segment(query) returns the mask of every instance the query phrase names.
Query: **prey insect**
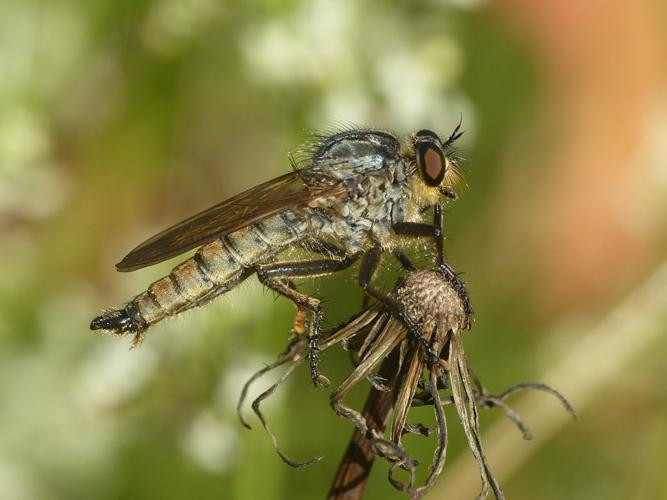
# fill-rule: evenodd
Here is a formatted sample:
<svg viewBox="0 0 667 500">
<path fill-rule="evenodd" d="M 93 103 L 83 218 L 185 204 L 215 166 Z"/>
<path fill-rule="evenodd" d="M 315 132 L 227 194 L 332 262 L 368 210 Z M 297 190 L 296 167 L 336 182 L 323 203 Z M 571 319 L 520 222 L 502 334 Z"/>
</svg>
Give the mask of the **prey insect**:
<svg viewBox="0 0 667 500">
<path fill-rule="evenodd" d="M 455 199 L 454 187 L 459 175 L 452 144 L 461 136 L 460 124 L 444 142 L 431 130 L 421 130 L 401 140 L 388 131 L 369 129 L 349 129 L 325 136 L 302 148 L 298 159 L 291 158 L 294 171 L 250 189 L 161 232 L 140 244 L 116 265 L 118 271 L 131 271 L 158 263 L 198 247 L 195 254 L 120 308 L 107 311 L 92 321 L 91 329 L 134 335 L 134 344 L 138 344 L 149 327 L 165 318 L 203 304 L 228 291 L 253 274 L 268 288 L 289 299 L 298 307 L 299 325 L 303 329 L 303 313 L 309 313 L 309 357 L 312 379 L 316 385 L 326 385 L 326 379 L 318 372 L 318 343 L 323 313 L 318 298 L 300 292 L 293 283 L 294 279 L 328 275 L 345 269 L 361 259 L 358 281 L 365 294 L 381 302 L 391 302 L 390 297 L 371 284 L 384 252 L 399 250 L 406 240 L 432 237 L 438 259 L 442 261 L 441 223 L 443 199 Z M 280 260 L 280 253 L 296 246 L 319 256 L 309 260 Z M 434 225 L 423 222 L 424 210 L 434 208 Z M 432 359 L 437 358 L 426 342 L 421 342 Z"/>
<path fill-rule="evenodd" d="M 467 440 L 469 448 L 479 467 L 482 489 L 478 498 L 485 498 L 490 489 L 498 500 L 505 498 L 492 473 L 482 445 L 479 415 L 479 408 L 499 408 L 522 432 L 524 439 L 532 439 L 532 434 L 520 416 L 505 403 L 506 397 L 526 389 L 544 391 L 556 397 L 568 413 L 574 416 L 574 410 L 566 399 L 556 390 L 544 384 L 534 383 L 519 384 L 496 396 L 490 395 L 473 370 L 463 348 L 463 332 L 470 327 L 470 308 L 465 287 L 456 274 L 447 265 L 434 269 L 411 269 L 398 282 L 391 295 L 400 309 L 408 314 L 439 357 L 437 362 L 431 362 L 417 344 L 408 326 L 397 311 L 378 303 L 365 310 L 328 337 L 320 347 L 325 350 L 335 343 L 344 342 L 358 353 L 356 367 L 330 395 L 332 409 L 339 415 L 351 420 L 373 444 L 378 443 L 376 454 L 390 461 L 389 481 L 395 488 L 410 494 L 410 498 L 420 498 L 426 490 L 432 486 L 444 467 L 448 437 L 446 421 L 442 406 L 453 404 Z M 397 372 L 392 380 L 386 381 L 393 395 L 392 418 L 388 446 L 384 435 L 373 430 L 361 414 L 343 403 L 344 398 L 359 381 L 366 379 L 373 383 L 373 370 L 395 349 L 399 351 Z M 423 485 L 415 489 L 416 463 L 406 451 L 401 440 L 404 434 L 413 433 L 427 436 L 435 432 L 438 436 L 438 444 L 433 463 Z M 433 406 L 437 425 L 431 428 L 419 423 L 407 423 L 410 408 L 418 406 Z M 397 466 L 409 471 L 409 479 L 406 485 L 394 478 L 392 472 Z M 440 395 L 441 390 L 450 395 Z"/>
<path fill-rule="evenodd" d="M 463 349 L 463 333 L 470 327 L 472 310 L 465 287 L 458 274 L 445 264 L 433 269 L 415 269 L 405 256 L 402 261 L 406 270 L 390 295 L 395 304 L 389 307 L 383 303 L 373 304 L 333 331 L 324 333 L 319 346 L 323 352 L 341 343 L 353 356 L 354 368 L 330 394 L 330 404 L 336 414 L 350 420 L 370 443 L 373 454 L 390 461 L 389 481 L 396 488 L 419 499 L 434 483 L 443 470 L 448 442 L 447 424 L 443 407 L 453 404 L 472 453 L 479 467 L 482 488 L 479 498 L 485 498 L 490 490 L 498 500 L 504 499 L 502 490 L 492 473 L 482 445 L 479 415 L 481 409 L 498 408 L 516 425 L 525 439 L 532 439 L 532 433 L 520 415 L 507 404 L 506 399 L 516 393 L 529 389 L 545 392 L 555 397 L 573 417 L 575 412 L 565 397 L 550 386 L 539 383 L 523 383 L 509 388 L 498 395 L 490 395 L 473 369 Z M 306 358 L 308 346 L 303 338 L 295 337 L 285 352 L 273 363 L 264 367 L 252 376 L 244 386 L 237 407 L 239 416 L 246 427 L 250 427 L 241 410 L 250 385 L 267 372 L 282 366 L 288 367 L 277 381 L 254 400 L 252 407 L 283 461 L 293 467 L 305 467 L 322 459 L 321 455 L 302 462 L 291 460 L 281 449 L 260 407 L 261 403 L 272 395 Z M 378 429 L 359 412 L 344 402 L 347 395 L 365 379 L 377 390 L 387 394 L 391 402 L 388 412 L 393 416 L 387 437 L 384 432 L 384 425 Z M 416 487 L 417 462 L 408 452 L 401 438 L 408 433 L 426 436 L 437 433 L 438 441 L 433 462 L 423 484 Z M 433 407 L 436 423 L 434 427 L 407 421 L 412 409 L 420 406 Z M 434 363 L 419 345 L 405 320 L 406 315 L 439 357 Z M 394 477 L 395 468 L 405 469 L 409 475 L 405 484 Z M 393 368 L 380 377 L 376 369 L 391 359 Z"/>
</svg>

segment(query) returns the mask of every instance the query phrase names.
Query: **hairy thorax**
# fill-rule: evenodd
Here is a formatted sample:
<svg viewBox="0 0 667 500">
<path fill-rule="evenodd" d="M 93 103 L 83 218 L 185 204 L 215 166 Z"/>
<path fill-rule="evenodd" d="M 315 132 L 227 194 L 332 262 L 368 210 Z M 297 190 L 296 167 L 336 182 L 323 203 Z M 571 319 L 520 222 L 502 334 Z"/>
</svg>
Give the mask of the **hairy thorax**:
<svg viewBox="0 0 667 500">
<path fill-rule="evenodd" d="M 421 219 L 419 208 L 433 204 L 432 195 L 415 172 L 415 164 L 407 160 L 401 149 L 398 139 L 392 134 L 382 131 L 356 131 L 352 130 L 335 135 L 325 140 L 314 150 L 306 174 L 316 179 L 320 175 L 335 179 L 343 184 L 346 192 L 344 196 L 317 199 L 307 206 L 306 214 L 313 232 L 343 245 L 348 252 L 352 253 L 367 249 L 378 242 L 386 251 L 399 244 L 392 226 L 399 222 L 415 222 Z"/>
<path fill-rule="evenodd" d="M 310 219 L 313 228 L 334 240 L 344 244 L 350 253 L 366 249 L 375 242 L 379 242 L 384 249 L 390 249 L 397 243 L 392 227 L 396 222 L 413 221 L 418 218 L 418 209 L 411 184 L 417 180 L 407 178 L 402 161 L 392 165 L 386 165 L 382 168 L 372 171 L 348 173 L 344 179 L 348 194 L 344 199 L 334 198 L 319 200 L 311 206 Z"/>
</svg>

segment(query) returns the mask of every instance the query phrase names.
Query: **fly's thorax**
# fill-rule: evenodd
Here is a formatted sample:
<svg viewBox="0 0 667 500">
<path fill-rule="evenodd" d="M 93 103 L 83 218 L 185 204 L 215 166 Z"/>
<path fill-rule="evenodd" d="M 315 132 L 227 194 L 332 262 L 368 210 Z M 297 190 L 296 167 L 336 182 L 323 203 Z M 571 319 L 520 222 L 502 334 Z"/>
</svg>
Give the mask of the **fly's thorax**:
<svg viewBox="0 0 667 500">
<path fill-rule="evenodd" d="M 308 175 L 322 174 L 334 178 L 343 183 L 346 189 L 346 196 L 316 200 L 308 205 L 315 210 L 311 215 L 312 224 L 315 230 L 338 241 L 351 251 L 364 250 L 373 241 L 379 241 L 384 248 L 389 248 L 396 243 L 392 225 L 415 216 L 410 200 L 412 193 L 408 186 L 408 180 L 414 172 L 414 166 L 402 156 L 400 142 L 394 134 L 381 130 L 360 129 L 343 131 L 324 138 L 312 148 Z"/>
<path fill-rule="evenodd" d="M 347 177 L 344 181 L 347 189 L 347 195 L 343 198 L 334 198 L 319 200 L 310 205 L 315 209 L 313 224 L 318 230 L 342 243 L 351 250 L 360 250 L 366 248 L 371 240 L 380 241 L 383 246 L 388 247 L 391 243 L 393 232 L 392 227 L 394 223 L 402 221 L 409 209 L 410 192 L 404 176 L 399 175 L 401 166 L 395 164 L 376 171 L 358 173 Z"/>
<path fill-rule="evenodd" d="M 376 157 L 394 159 L 400 154 L 400 143 L 397 137 L 389 131 L 368 129 L 359 129 L 357 130 L 347 130 L 324 137 L 315 143 L 306 147 L 306 152 L 312 153 L 312 161 L 316 168 L 323 167 L 329 169 L 328 163 L 344 165 L 358 159 Z"/>
</svg>

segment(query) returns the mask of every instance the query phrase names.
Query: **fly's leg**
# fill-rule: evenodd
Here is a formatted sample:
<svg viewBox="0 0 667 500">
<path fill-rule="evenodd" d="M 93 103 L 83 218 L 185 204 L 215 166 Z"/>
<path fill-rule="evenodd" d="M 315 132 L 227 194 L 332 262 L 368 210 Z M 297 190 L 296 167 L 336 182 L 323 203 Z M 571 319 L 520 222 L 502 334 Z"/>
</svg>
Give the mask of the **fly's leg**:
<svg viewBox="0 0 667 500">
<path fill-rule="evenodd" d="M 311 371 L 311 375 L 314 385 L 319 386 L 325 386 L 329 385 L 328 379 L 319 373 L 317 366 L 319 349 L 318 344 L 320 323 L 322 314 L 319 300 L 302 293 L 292 288 L 280 278 L 264 278 L 258 271 L 258 277 L 263 284 L 277 293 L 286 297 L 296 304 L 299 310 L 306 310 L 312 313 L 312 323 L 310 328 L 309 343 L 309 358 Z"/>
<path fill-rule="evenodd" d="M 342 260 L 349 256 L 345 249 L 341 248 L 336 245 L 319 238 L 310 238 L 301 246 L 307 250 L 322 255 L 329 258 L 333 258 L 338 260 Z"/>
<path fill-rule="evenodd" d="M 414 266 L 410 260 L 404 253 L 396 251 L 394 255 L 401 264 L 404 269 L 408 271 L 414 271 L 415 267 Z"/>
<path fill-rule="evenodd" d="M 417 324 L 413 319 L 396 300 L 389 295 L 371 285 L 372 280 L 381 260 L 382 252 L 380 245 L 376 243 L 370 251 L 365 254 L 361 262 L 358 280 L 360 286 L 366 294 L 375 299 L 386 306 L 393 315 L 401 319 L 408 329 L 414 339 L 423 349 L 430 365 L 440 364 L 440 358 L 434 353 L 430 342 L 423 338 L 422 334 Z"/>
<path fill-rule="evenodd" d="M 424 237 L 433 239 L 434 248 L 434 252 L 437 264 L 444 273 L 448 275 L 456 276 L 456 274 L 450 266 L 446 262 L 444 248 L 444 238 L 442 211 L 442 205 L 439 203 L 433 205 L 433 224 L 406 222 L 402 222 L 394 224 L 393 228 L 397 235 L 415 238 L 419 238 Z M 396 256 L 404 267 L 409 270 L 414 269 L 406 256 L 400 253 L 395 253 Z"/>
<path fill-rule="evenodd" d="M 300 337 L 305 334 L 306 328 L 306 311 L 299 308 L 295 316 L 294 320 L 293 329 L 295 334 Z"/>
<path fill-rule="evenodd" d="M 312 314 L 312 321 L 309 334 L 309 358 L 312 381 L 317 386 L 326 386 L 330 382 L 318 372 L 318 360 L 320 329 L 322 315 L 320 300 L 298 291 L 290 282 L 290 278 L 303 277 L 312 277 L 326 275 L 345 269 L 354 263 L 358 258 L 358 254 L 342 258 L 341 260 L 327 259 L 308 261 L 282 262 L 258 266 L 256 270 L 258 278 L 262 284 L 291 300 L 300 309 L 308 311 Z"/>
<path fill-rule="evenodd" d="M 445 265 L 444 243 L 444 239 L 442 227 L 442 206 L 438 203 L 433 206 L 434 212 L 433 224 L 408 222 L 400 222 L 393 225 L 394 232 L 398 235 L 416 238 L 424 237 L 433 239 L 436 260 L 439 266 Z"/>
<path fill-rule="evenodd" d="M 464 305 L 464 310 L 468 316 L 472 316 L 474 312 L 464 284 L 459 276 L 445 260 L 443 223 L 442 212 L 442 207 L 440 203 L 433 205 L 433 224 L 404 222 L 394 224 L 393 228 L 397 235 L 415 238 L 419 238 L 424 237 L 433 239 L 436 262 L 442 274 L 456 290 Z M 408 258 L 403 253 L 394 253 L 403 266 L 408 270 L 414 269 Z"/>
<path fill-rule="evenodd" d="M 296 336 L 299 337 L 305 335 L 307 327 L 307 318 L 306 316 L 308 311 L 295 304 L 297 309 L 293 323 L 293 330 Z M 297 289 L 295 284 L 289 279 L 284 279 L 283 282 L 292 289 L 295 290 Z"/>
<path fill-rule="evenodd" d="M 307 240 L 303 245 L 305 249 L 325 256 L 343 259 L 347 254 L 345 250 L 324 240 L 312 238 L 314 239 Z M 369 304 L 369 296 L 363 292 L 362 299 L 361 310 L 365 310 Z"/>
</svg>

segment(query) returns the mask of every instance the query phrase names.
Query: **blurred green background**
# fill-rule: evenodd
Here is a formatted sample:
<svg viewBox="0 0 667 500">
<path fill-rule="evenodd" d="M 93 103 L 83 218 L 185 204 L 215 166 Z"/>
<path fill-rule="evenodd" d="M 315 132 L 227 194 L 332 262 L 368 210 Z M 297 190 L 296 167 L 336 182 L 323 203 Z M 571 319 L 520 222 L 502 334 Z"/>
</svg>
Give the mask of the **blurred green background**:
<svg viewBox="0 0 667 500">
<path fill-rule="evenodd" d="M 116 274 L 113 264 L 137 243 L 169 224 L 289 169 L 287 155 L 314 129 L 329 129 L 339 123 L 379 126 L 404 133 L 430 127 L 447 136 L 462 116 L 466 133 L 460 143 L 467 187 L 446 213 L 448 260 L 465 275 L 477 315 L 465 349 L 491 392 L 531 379 L 561 388 L 579 411 L 579 419 L 549 426 L 539 420 L 563 411 L 545 395 L 528 394 L 524 402 L 537 411 L 529 421 L 540 440 L 525 443 L 514 429 L 506 436 L 507 446 L 489 436 L 490 459 L 509 498 L 645 499 L 667 497 L 667 427 L 666 410 L 667 299 L 660 266 L 667 256 L 667 16 L 661 0 L 608 3 L 457 0 L 420 2 L 151 0 L 98 2 L 2 0 L 0 16 L 0 497 L 7 500 L 56 499 L 311 499 L 325 496 L 352 428 L 329 410 L 327 391 L 314 389 L 304 368 L 265 406 L 267 415 L 285 451 L 298 460 L 324 453 L 325 460 L 305 470 L 292 470 L 282 463 L 253 415 L 253 431 L 242 428 L 233 412 L 243 380 L 284 349 L 295 309 L 261 288 L 254 277 L 208 306 L 154 328 L 140 348 L 130 352 L 128 339 L 89 334 L 88 323 L 102 308 L 120 304 L 168 271 L 173 262 L 128 274 Z M 430 498 L 475 498 L 479 481 L 454 415 L 450 413 L 451 444 L 446 468 Z M 311 284 L 326 299 L 329 322 L 342 321 L 360 306 L 353 271 Z M 652 278 L 655 286 L 591 342 L 584 342 L 599 320 L 615 310 L 630 292 Z M 376 464 L 367 498 L 403 498 L 386 483 L 386 464 Z M 323 372 L 338 382 L 351 368 L 344 353 L 331 351 L 323 359 Z M 427 465 L 436 441 L 408 437 L 408 447 Z M 350 402 L 362 405 L 365 388 L 359 388 Z M 483 415 L 482 427 L 492 426 L 499 415 Z"/>
</svg>

